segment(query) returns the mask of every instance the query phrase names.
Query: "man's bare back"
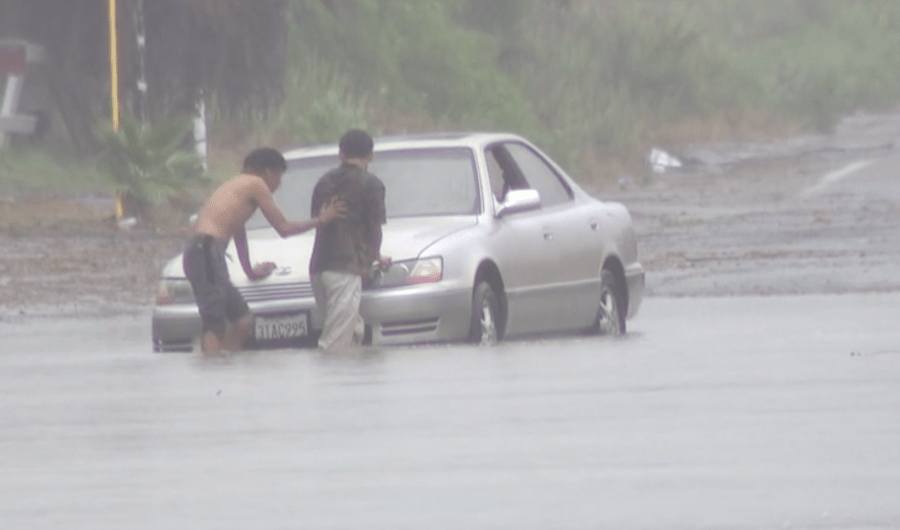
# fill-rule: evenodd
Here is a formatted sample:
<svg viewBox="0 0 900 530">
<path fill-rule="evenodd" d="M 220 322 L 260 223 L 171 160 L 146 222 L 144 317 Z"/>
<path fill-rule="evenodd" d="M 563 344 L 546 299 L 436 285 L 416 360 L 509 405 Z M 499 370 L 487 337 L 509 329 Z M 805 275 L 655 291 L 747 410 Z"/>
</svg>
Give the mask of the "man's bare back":
<svg viewBox="0 0 900 530">
<path fill-rule="evenodd" d="M 242 266 L 249 277 L 254 278 L 264 277 L 275 268 L 275 264 L 268 262 L 251 266 L 247 254 L 245 224 L 258 207 L 281 237 L 289 237 L 329 223 L 332 219 L 342 216 L 345 211 L 344 205 L 332 203 L 323 208 L 318 217 L 305 221 L 294 222 L 288 221 L 275 203 L 272 194 L 281 184 L 282 172 L 266 170 L 259 175 L 245 172 L 230 179 L 216 189 L 200 210 L 194 229 L 196 234 L 210 236 L 225 243 L 234 237 Z"/>
<path fill-rule="evenodd" d="M 210 235 L 219 240 L 229 240 L 240 227 L 244 225 L 257 208 L 254 198 L 259 192 L 253 188 L 267 187 L 262 178 L 254 175 L 242 174 L 230 179 L 214 192 L 200 211 L 195 226 L 195 231 L 200 234 Z"/>
</svg>

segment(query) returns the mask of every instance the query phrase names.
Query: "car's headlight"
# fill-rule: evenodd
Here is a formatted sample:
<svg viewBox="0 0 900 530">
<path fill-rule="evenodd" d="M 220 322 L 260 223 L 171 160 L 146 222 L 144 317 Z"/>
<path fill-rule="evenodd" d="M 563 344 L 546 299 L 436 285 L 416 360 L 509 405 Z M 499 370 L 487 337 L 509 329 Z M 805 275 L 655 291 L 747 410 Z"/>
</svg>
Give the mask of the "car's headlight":
<svg viewBox="0 0 900 530">
<path fill-rule="evenodd" d="M 438 257 L 395 262 L 386 270 L 378 270 L 373 279 L 372 287 L 379 288 L 394 287 L 439 282 L 442 278 L 443 267 L 442 258 Z"/>
<path fill-rule="evenodd" d="M 156 301 L 156 305 L 191 304 L 196 303 L 190 281 L 186 279 L 163 278 L 159 282 L 157 292 Z"/>
</svg>

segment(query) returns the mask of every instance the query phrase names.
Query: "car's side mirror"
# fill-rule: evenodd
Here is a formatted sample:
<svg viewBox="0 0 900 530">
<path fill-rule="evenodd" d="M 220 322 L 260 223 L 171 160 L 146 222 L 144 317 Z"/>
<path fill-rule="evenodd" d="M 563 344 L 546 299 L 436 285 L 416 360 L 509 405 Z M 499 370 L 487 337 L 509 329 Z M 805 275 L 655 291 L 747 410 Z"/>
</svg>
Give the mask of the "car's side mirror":
<svg viewBox="0 0 900 530">
<path fill-rule="evenodd" d="M 517 213 L 535 210 L 541 208 L 541 202 L 539 192 L 533 189 L 518 189 L 516 190 L 509 190 L 506 194 L 504 200 L 499 206 L 497 213 L 498 218 Z"/>
</svg>

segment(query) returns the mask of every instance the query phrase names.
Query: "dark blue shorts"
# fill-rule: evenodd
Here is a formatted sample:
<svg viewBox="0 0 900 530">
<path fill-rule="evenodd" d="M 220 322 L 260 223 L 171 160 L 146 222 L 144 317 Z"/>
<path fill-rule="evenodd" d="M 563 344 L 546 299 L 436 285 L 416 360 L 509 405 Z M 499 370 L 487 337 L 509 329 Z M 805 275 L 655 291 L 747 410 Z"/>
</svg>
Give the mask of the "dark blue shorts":
<svg viewBox="0 0 900 530">
<path fill-rule="evenodd" d="M 231 284 L 225 260 L 225 251 L 229 242 L 223 242 L 208 235 L 196 235 L 187 242 L 183 257 L 183 265 L 184 271 L 191 284 L 201 317 L 204 332 L 210 331 L 220 335 L 226 331 L 227 323 L 235 321 L 249 314 L 249 308 L 239 291 Z"/>
</svg>

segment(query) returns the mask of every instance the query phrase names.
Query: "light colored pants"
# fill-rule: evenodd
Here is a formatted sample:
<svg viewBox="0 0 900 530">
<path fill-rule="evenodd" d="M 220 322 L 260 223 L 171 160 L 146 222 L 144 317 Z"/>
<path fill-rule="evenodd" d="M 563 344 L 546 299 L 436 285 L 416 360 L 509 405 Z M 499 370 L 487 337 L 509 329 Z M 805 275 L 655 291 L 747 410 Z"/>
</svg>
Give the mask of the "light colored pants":
<svg viewBox="0 0 900 530">
<path fill-rule="evenodd" d="M 364 321 L 359 313 L 361 298 L 362 284 L 361 277 L 355 274 L 327 271 L 312 276 L 311 280 L 317 306 L 325 312 L 325 320 L 322 333 L 318 341 L 319 348 L 330 351 L 356 347 L 360 345 L 364 337 L 365 327 Z"/>
</svg>

